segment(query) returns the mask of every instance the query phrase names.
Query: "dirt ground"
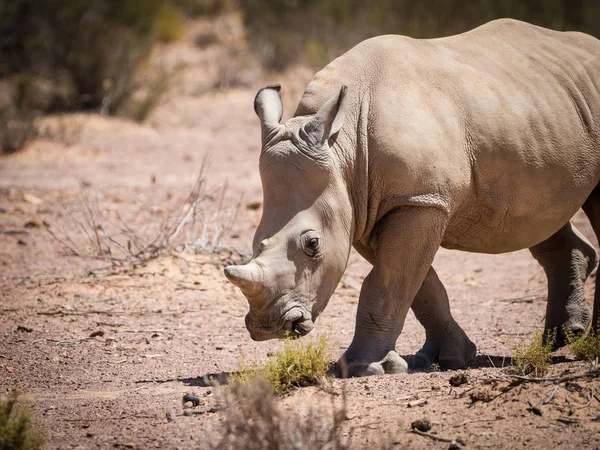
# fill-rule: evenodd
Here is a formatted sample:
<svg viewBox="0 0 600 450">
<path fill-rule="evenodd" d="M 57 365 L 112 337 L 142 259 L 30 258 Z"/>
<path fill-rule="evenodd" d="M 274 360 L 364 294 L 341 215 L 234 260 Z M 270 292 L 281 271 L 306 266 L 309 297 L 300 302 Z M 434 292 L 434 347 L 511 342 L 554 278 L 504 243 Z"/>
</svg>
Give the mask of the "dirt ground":
<svg viewBox="0 0 600 450">
<path fill-rule="evenodd" d="M 137 230 L 154 230 L 178 203 L 184 202 L 208 154 L 210 164 L 205 176 L 210 189 L 228 185 L 221 207 L 219 197 L 209 198 L 210 207 L 230 210 L 240 203 L 236 218 L 220 244 L 247 253 L 260 215 L 261 188 L 258 170 L 260 131 L 251 105 L 257 88 L 276 79 L 282 83 L 288 117 L 312 73 L 300 67 L 280 76 L 262 74 L 251 61 L 243 59 L 239 70 L 246 78 L 231 81 L 240 87 L 214 89 L 215 81 L 225 73 L 222 65 L 240 62 L 229 58 L 227 41 L 200 48 L 194 45 L 195 34 L 218 24 L 191 23 L 185 40 L 160 48 L 155 58 L 167 67 L 179 67 L 177 79 L 165 100 L 143 125 L 119 119 L 80 114 L 46 119 L 53 132 L 30 143 L 22 152 L 0 158 L 0 395 L 8 392 L 16 382 L 46 438 L 45 448 L 199 448 L 218 427 L 221 412 L 209 412 L 215 405 L 215 387 L 206 386 L 206 375 L 237 370 L 243 358 L 261 360 L 282 345 L 275 341 L 253 343 L 243 325 L 247 306 L 244 296 L 225 279 L 221 267 L 235 255 L 222 250 L 210 255 L 179 249 L 136 267 L 115 267 L 106 261 L 70 256 L 45 227 L 71 237 L 84 254 L 87 250 L 81 231 L 81 204 L 92 204 L 99 214 L 111 219 L 124 218 Z M 544 325 L 546 280 L 541 269 L 527 251 L 492 256 L 441 250 L 433 263 L 449 294 L 453 313 L 478 348 L 478 358 L 467 371 L 468 383 L 454 388 L 449 383 L 452 372 L 425 371 L 398 375 L 333 381 L 334 392 L 347 391 L 348 415 L 343 431 L 356 448 L 448 448 L 457 436 L 470 448 L 600 448 L 600 382 L 583 380 L 560 385 L 552 402 L 539 406 L 556 389 L 553 383 L 527 383 L 502 391 L 511 381 L 503 378 L 514 345 Z M 352 340 L 359 286 L 370 267 L 354 252 L 345 275 L 313 333 L 329 334 L 335 356 L 340 357 Z M 410 312 L 396 349 L 409 360 L 424 342 L 424 331 Z M 296 390 L 281 402 L 291 412 L 329 401 L 327 394 L 315 387 Z M 557 353 L 549 375 L 584 373 L 588 365 L 575 361 L 566 349 Z M 434 424 L 428 438 L 410 432 L 410 422 L 426 417 Z M 182 395 L 195 392 L 201 399 L 194 415 L 183 415 Z M 581 212 L 573 220 L 587 237 L 598 243 Z M 488 401 L 472 402 L 470 394 L 479 390 L 488 394 Z M 589 280 L 586 293 L 591 305 L 594 284 Z M 235 18 L 221 18 L 237 33 Z M 543 416 L 532 413 L 530 403 L 541 408 Z"/>
</svg>

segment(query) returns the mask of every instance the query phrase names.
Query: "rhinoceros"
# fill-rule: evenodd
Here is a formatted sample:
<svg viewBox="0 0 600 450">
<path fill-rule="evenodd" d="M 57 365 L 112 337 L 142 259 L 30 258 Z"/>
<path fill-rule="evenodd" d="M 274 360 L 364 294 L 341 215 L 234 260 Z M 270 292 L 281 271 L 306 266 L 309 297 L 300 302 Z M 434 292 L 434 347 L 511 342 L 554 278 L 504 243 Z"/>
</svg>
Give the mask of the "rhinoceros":
<svg viewBox="0 0 600 450">
<path fill-rule="evenodd" d="M 444 369 L 464 368 L 475 357 L 476 347 L 451 315 L 447 293 L 431 264 L 439 247 L 493 254 L 528 248 L 548 276 L 548 295 L 545 329 L 558 329 L 560 346 L 563 326 L 579 333 L 600 319 L 600 290 L 597 285 L 592 315 L 584 303 L 583 285 L 598 261 L 594 247 L 569 221 L 581 206 L 598 236 L 600 225 L 600 41 L 583 33 L 553 31 L 514 20 L 496 20 L 461 35 L 420 41 L 399 35 L 385 35 L 363 41 L 318 72 L 305 90 L 293 118 L 281 124 L 283 108 L 278 85 L 260 89 L 253 104 L 261 123 L 262 145 L 259 165 L 264 194 L 264 209 L 253 242 L 253 258 L 248 264 L 225 267 L 225 275 L 245 294 L 250 307 L 245 326 L 254 340 L 307 335 L 327 304 L 345 270 L 352 246 L 373 266 L 361 288 L 353 341 L 336 366 L 348 376 L 404 372 L 408 365 L 394 350 L 410 307 L 426 332 L 425 343 L 412 359 L 417 368 L 437 363 Z"/>
</svg>

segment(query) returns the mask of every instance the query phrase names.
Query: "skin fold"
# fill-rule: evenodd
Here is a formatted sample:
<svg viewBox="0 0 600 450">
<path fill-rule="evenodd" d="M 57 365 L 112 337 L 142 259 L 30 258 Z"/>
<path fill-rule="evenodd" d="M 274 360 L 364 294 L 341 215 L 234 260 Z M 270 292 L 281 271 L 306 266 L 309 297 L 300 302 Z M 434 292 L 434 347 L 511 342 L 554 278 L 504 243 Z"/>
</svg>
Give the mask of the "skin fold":
<svg viewBox="0 0 600 450">
<path fill-rule="evenodd" d="M 264 213 L 255 235 L 252 261 L 244 266 L 228 266 L 224 273 L 248 298 L 250 310 L 245 322 L 253 340 L 305 335 L 310 332 L 342 277 L 352 246 L 373 265 L 361 288 L 354 339 L 337 366 L 340 375 L 355 376 L 406 371 L 406 364 L 394 350 L 410 307 L 426 330 L 426 342 L 413 361 L 420 368 L 438 362 L 443 369 L 467 367 L 477 350 L 451 315 L 446 291 L 431 265 L 438 247 L 495 254 L 529 248 L 548 276 L 547 330 L 558 327 L 557 346 L 563 345 L 562 326 L 580 333 L 600 318 L 600 302 L 597 288 L 592 313 L 583 304 L 583 285 L 598 261 L 594 247 L 568 221 L 581 206 L 598 234 L 600 227 L 600 41 L 581 33 L 560 33 L 513 20 L 496 20 L 464 34 L 440 39 L 416 40 L 394 34 L 366 40 L 323 68 L 308 85 L 293 118 L 281 125 L 282 107 L 278 85 L 265 88 L 258 92 L 254 108 L 261 120 L 262 148 L 259 165 L 264 194 Z"/>
</svg>

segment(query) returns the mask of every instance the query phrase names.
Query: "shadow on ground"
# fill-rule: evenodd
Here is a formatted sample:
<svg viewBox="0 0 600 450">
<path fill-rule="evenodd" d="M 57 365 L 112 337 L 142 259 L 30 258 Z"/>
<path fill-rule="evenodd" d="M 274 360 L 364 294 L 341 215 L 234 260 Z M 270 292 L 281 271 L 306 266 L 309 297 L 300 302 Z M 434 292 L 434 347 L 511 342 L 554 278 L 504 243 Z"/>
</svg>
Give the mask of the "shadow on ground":
<svg viewBox="0 0 600 450">
<path fill-rule="evenodd" d="M 194 387 L 210 387 L 228 385 L 232 376 L 240 375 L 240 372 L 219 372 L 217 373 L 208 373 L 197 377 L 185 378 L 176 378 L 161 380 L 140 380 L 135 382 L 136 384 L 153 383 L 157 383 L 180 382 L 187 386 Z M 477 355 L 475 359 L 469 364 L 468 369 L 493 368 L 500 369 L 512 366 L 512 359 L 510 356 L 490 355 Z M 562 356 L 552 356 L 552 365 L 571 362 L 575 360 Z M 409 372 L 435 372 L 440 370 L 434 367 L 433 368 L 412 370 L 411 368 Z M 410 368 L 414 355 L 404 355 L 401 357 L 405 359 Z M 336 370 L 332 369 L 331 374 Z M 335 364 L 331 366 L 335 369 Z"/>
</svg>

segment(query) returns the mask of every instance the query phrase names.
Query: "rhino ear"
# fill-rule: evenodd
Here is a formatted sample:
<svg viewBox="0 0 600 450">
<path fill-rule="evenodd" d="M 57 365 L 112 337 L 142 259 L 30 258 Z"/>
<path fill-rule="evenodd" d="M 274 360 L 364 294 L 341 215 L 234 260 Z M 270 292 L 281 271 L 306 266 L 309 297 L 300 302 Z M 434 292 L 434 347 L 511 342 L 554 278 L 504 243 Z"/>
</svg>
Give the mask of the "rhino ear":
<svg viewBox="0 0 600 450">
<path fill-rule="evenodd" d="M 268 142 L 273 133 L 276 132 L 279 127 L 279 123 L 283 114 L 283 104 L 280 95 L 281 85 L 272 85 L 259 90 L 254 101 L 254 110 L 259 117 L 261 122 L 262 134 L 262 139 L 263 145 Z"/>
<path fill-rule="evenodd" d="M 343 85 L 338 93 L 329 98 L 323 106 L 319 110 L 313 119 L 303 126 L 303 137 L 308 143 L 322 144 L 339 132 L 343 125 L 345 119 L 346 107 L 346 100 L 347 86 Z"/>
</svg>

